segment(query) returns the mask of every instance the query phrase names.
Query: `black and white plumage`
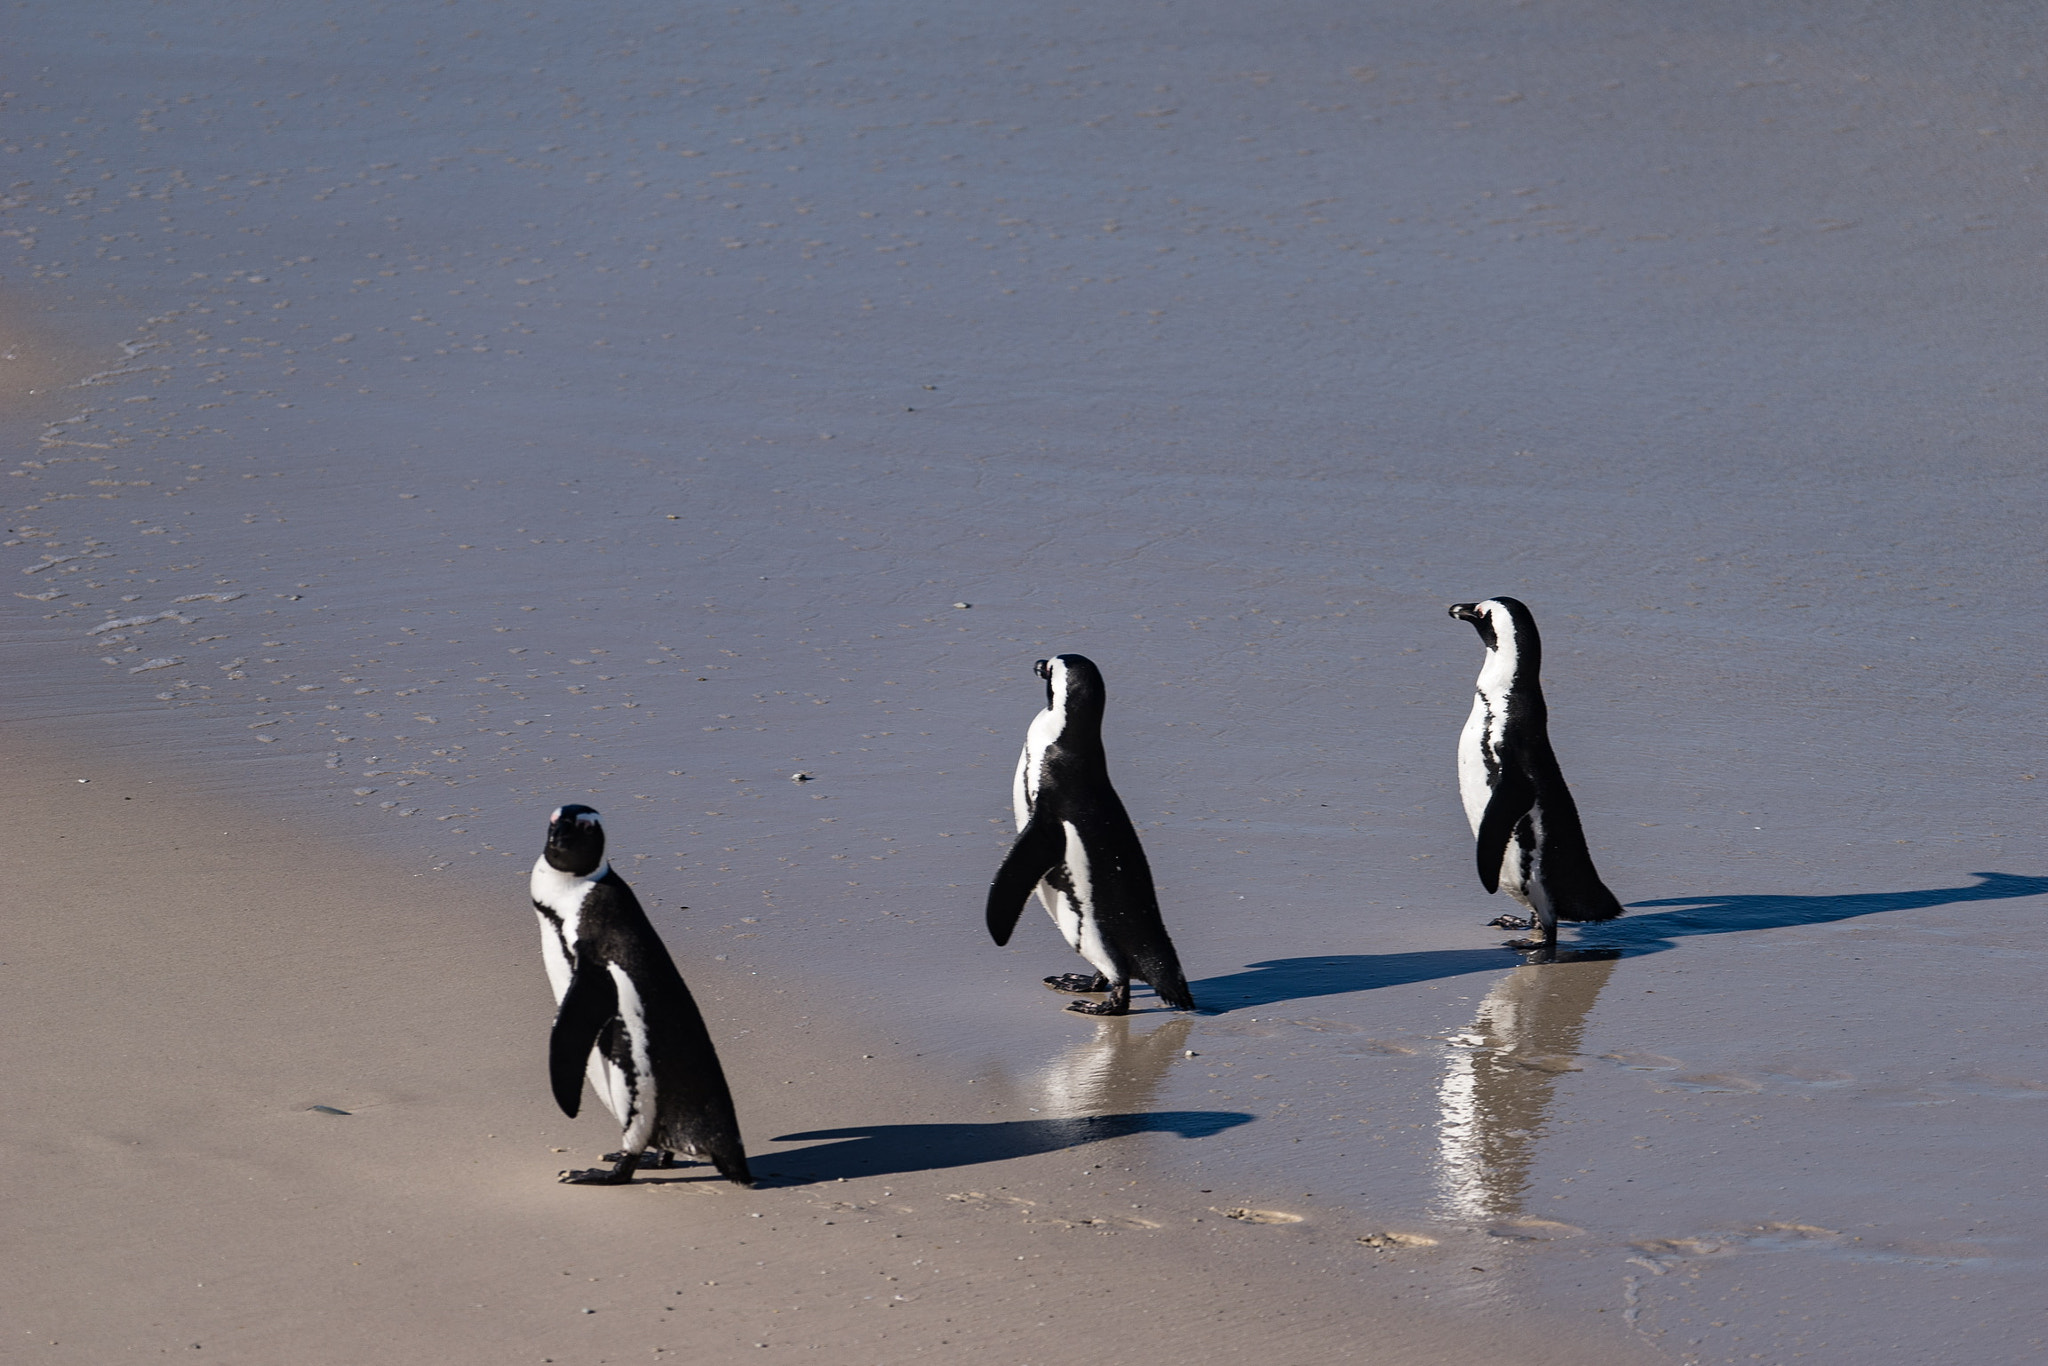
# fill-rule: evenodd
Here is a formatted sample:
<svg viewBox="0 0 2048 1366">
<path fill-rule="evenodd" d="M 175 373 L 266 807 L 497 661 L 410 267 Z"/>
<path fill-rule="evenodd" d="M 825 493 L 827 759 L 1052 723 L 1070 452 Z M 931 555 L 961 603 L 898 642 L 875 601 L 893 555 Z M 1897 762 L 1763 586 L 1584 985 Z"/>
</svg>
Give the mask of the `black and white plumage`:
<svg viewBox="0 0 2048 1366">
<path fill-rule="evenodd" d="M 1495 923 L 1508 928 L 1540 929 L 1540 938 L 1512 942 L 1516 948 L 1555 948 L 1558 921 L 1606 921 L 1623 914 L 1622 905 L 1602 883 L 1590 856 L 1574 803 L 1547 736 L 1547 710 L 1540 684 L 1541 642 L 1531 611 L 1517 599 L 1501 597 L 1450 606 L 1449 615 L 1473 624 L 1488 650 L 1477 680 L 1475 702 L 1459 741 L 1458 760 L 1461 797 L 1476 839 L 1477 873 L 1489 894 L 1502 889 L 1531 912 L 1528 921 L 1505 917 Z"/>
<path fill-rule="evenodd" d="M 668 1165 L 676 1151 L 711 1162 L 724 1177 L 743 1186 L 752 1184 L 726 1080 L 702 1017 L 678 970 L 628 885 L 608 866 L 599 814 L 587 806 L 567 805 L 551 814 L 545 850 L 531 872 L 531 895 L 541 927 L 544 962 L 558 1006 L 550 1042 L 550 1073 L 554 1097 L 567 1116 L 578 1115 L 585 1077 L 623 1128 L 621 1152 L 606 1155 L 615 1167 L 566 1172 L 561 1179 L 576 1184 L 625 1183 L 651 1153 L 655 1165 Z"/>
<path fill-rule="evenodd" d="M 1013 798 L 1019 833 L 994 880 L 987 899 L 987 924 L 997 945 L 1006 945 L 1034 888 L 1068 943 L 1096 969 L 1095 974 L 1066 974 L 1045 979 L 1056 991 L 1109 994 L 1103 1002 L 1073 1002 L 1068 1009 L 1092 1015 L 1126 1015 L 1132 977 L 1141 978 L 1169 1005 L 1181 1009 L 1195 1008 L 1173 945 L 1163 925 L 1148 864 L 1136 832 L 1109 779 L 1100 733 L 1106 694 L 1099 670 L 1085 657 L 1070 654 L 1036 662 L 1036 672 L 1047 684 L 1047 707 L 1032 722 L 1014 779 Z"/>
</svg>

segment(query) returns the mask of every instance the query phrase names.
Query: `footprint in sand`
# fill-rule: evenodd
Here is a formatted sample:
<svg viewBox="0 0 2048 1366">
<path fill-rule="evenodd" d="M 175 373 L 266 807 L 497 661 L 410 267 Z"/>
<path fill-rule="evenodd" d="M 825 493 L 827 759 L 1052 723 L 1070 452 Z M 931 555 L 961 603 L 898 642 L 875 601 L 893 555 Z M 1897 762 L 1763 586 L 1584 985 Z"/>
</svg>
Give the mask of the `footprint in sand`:
<svg viewBox="0 0 2048 1366">
<path fill-rule="evenodd" d="M 1425 1235 L 1388 1230 L 1359 1237 L 1356 1241 L 1360 1244 L 1378 1249 L 1391 1250 L 1418 1249 L 1438 1246 L 1439 1240 Z"/>
<path fill-rule="evenodd" d="M 1214 1211 L 1238 1222 L 1263 1225 L 1286 1225 L 1304 1222 L 1304 1217 L 1282 1211 L 1244 1207 L 1225 1209 L 1213 1207 Z"/>
</svg>

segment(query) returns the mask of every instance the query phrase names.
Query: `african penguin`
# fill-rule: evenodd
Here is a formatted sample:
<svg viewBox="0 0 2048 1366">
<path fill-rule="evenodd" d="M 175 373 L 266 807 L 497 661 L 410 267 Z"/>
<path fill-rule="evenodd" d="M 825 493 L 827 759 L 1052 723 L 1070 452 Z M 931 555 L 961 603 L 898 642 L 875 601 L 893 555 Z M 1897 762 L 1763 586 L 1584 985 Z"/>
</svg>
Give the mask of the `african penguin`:
<svg viewBox="0 0 2048 1366">
<path fill-rule="evenodd" d="M 539 919 L 545 965 L 558 1006 L 549 1046 L 553 1097 L 571 1119 L 579 1112 L 585 1076 L 623 1128 L 622 1151 L 605 1156 L 615 1167 L 563 1172 L 562 1181 L 577 1184 L 626 1183 L 643 1160 L 666 1167 L 677 1150 L 712 1163 L 724 1178 L 744 1186 L 752 1183 L 727 1085 L 709 1034 L 689 991 L 630 888 L 607 863 L 599 815 L 587 806 L 565 805 L 550 816 L 546 845 L 531 874 L 531 896 Z"/>
<path fill-rule="evenodd" d="M 1477 680 L 1475 703 L 1459 740 L 1458 761 L 1461 797 L 1475 835 L 1478 876 L 1489 894 L 1502 888 L 1532 913 L 1527 920 L 1505 916 L 1491 923 L 1512 929 L 1540 929 L 1542 937 L 1511 942 L 1510 947 L 1555 949 L 1557 921 L 1607 921 L 1622 914 L 1622 907 L 1593 867 L 1576 808 L 1547 737 L 1547 711 L 1539 682 L 1541 642 L 1531 611 L 1516 599 L 1504 597 L 1450 606 L 1449 615 L 1473 624 L 1488 651 Z"/>
<path fill-rule="evenodd" d="M 1036 662 L 1035 670 L 1047 683 L 1047 707 L 1031 723 L 1014 781 L 1013 798 L 1019 834 L 991 885 L 986 908 L 987 924 L 998 946 L 1008 942 L 1033 888 L 1070 945 L 1097 969 L 1094 974 L 1066 974 L 1044 979 L 1055 990 L 1077 993 L 1108 992 L 1105 1002 L 1070 1002 L 1069 1010 L 1092 1015 L 1128 1014 L 1131 977 L 1141 977 L 1170 1007 L 1195 1008 L 1176 955 L 1162 921 L 1149 868 L 1135 830 L 1109 779 L 1100 731 L 1106 693 L 1098 668 L 1085 657 L 1070 654 Z"/>
</svg>

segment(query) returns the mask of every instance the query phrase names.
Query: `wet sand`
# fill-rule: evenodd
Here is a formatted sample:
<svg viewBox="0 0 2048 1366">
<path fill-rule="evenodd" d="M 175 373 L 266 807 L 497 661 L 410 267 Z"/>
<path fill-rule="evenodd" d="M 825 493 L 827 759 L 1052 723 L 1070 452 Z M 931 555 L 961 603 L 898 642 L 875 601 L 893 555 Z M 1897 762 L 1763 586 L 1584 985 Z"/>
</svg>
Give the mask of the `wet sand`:
<svg viewBox="0 0 2048 1366">
<path fill-rule="evenodd" d="M 2039 107 L 2025 19 L 1734 4 L 1652 15 L 1631 5 L 1129 10 L 865 8 L 722 13 L 454 4 L 396 19 L 245 6 L 80 28 L 71 9 L 17 8 L 8 24 L 44 64 L 9 97 L 6 385 L 7 726 L 85 872 L 18 841 L 19 876 L 79 902 L 77 946 L 15 912 L 41 959 L 18 998 L 51 1048 L 17 1052 L 18 1092 L 71 1097 L 10 1116 L 6 1150 L 37 1169 L 158 1143 L 120 1188 L 30 1191 L 55 1338 L 291 1321 L 360 1360 L 367 1305 L 409 1306 L 411 1341 L 553 1321 L 501 1286 L 573 1244 L 569 1282 L 648 1273 L 589 1211 L 551 1172 L 606 1139 L 553 1114 L 538 1074 L 545 999 L 522 882 L 550 806 L 593 803 L 689 976 L 725 1011 L 749 1143 L 813 1154 L 768 1207 L 689 1189 L 697 1252 L 722 1258 L 774 1217 L 808 1250 L 843 1174 L 878 1236 L 941 1226 L 979 1332 L 1109 1319 L 1133 1245 L 1176 1322 L 1280 1306 L 1308 1361 L 1358 1341 L 1432 1362 L 1512 1324 L 1511 1361 L 1586 1350 L 1677 1362 L 2031 1360 L 2047 1211 L 2035 1154 L 2045 1078 L 2020 1020 L 2039 976 L 2039 525 L 2038 264 Z M 1073 961 L 1035 915 L 996 951 L 978 902 L 1009 838 L 1008 776 L 1054 649 L 1103 665 L 1112 773 L 1142 830 L 1202 1014 L 1087 1022 L 1037 985 Z M 1504 950 L 1474 875 L 1451 762 L 1480 650 L 1444 604 L 1507 591 L 1538 611 L 1555 738 L 1603 872 L 1631 912 L 1541 965 Z M 356 1244 L 426 1208 L 461 1256 L 396 1259 L 330 1319 L 334 1288 L 292 1259 L 302 1179 Z M 90 1028 L 151 1043 L 123 1077 L 146 1126 L 47 1062 L 87 1037 L 52 1012 L 81 981 L 80 944 L 175 994 L 111 987 Z M 230 868 L 99 795 L 126 774 L 252 840 Z M 221 1254 L 248 1271 L 228 1313 L 183 1300 L 185 1262 Z M 291 1145 L 260 1223 L 242 1166 L 276 1137 Z M 1010 1302 L 1032 1243 L 1080 1289 Z M 742 1345 L 783 1292 L 706 1301 Z M 116 1317 L 96 1290 L 117 1268 L 166 1308 Z M 496 1062 L 442 1047 L 450 1023 L 478 1020 Z M 102 1234 L 146 1209 L 154 1260 Z M 125 890 L 154 878 L 181 898 L 157 920 Z M 541 1352 L 574 1361 L 628 1349 L 609 1336 Z M 247 1022 L 289 1043 L 241 1061 Z M 296 888 L 358 886 L 332 913 Z"/>
</svg>

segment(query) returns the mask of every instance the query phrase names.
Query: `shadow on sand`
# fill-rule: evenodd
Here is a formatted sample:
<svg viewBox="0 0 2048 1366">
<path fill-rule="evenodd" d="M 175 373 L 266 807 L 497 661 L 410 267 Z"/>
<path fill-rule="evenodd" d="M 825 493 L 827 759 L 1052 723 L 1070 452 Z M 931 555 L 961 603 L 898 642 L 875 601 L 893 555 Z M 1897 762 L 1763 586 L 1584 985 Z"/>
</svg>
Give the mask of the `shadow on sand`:
<svg viewBox="0 0 2048 1366">
<path fill-rule="evenodd" d="M 1485 949 L 1453 949 L 1373 955 L 1329 955 L 1271 960 L 1247 965 L 1246 970 L 1189 984 L 1201 1014 L 1217 1014 L 1304 999 L 1438 980 L 1482 971 L 1507 969 L 1523 961 L 1516 952 L 1503 948 Z"/>
<path fill-rule="evenodd" d="M 1864 916 L 1960 903 L 2048 894 L 2048 877 L 1981 872 L 1975 885 L 1910 891 L 1808 896 L 1757 894 L 1684 897 L 1637 903 L 1632 907 L 1688 907 L 1581 927 L 1578 943 L 1561 946 L 1560 954 L 1634 956 L 1668 950 L 1686 937 L 1830 923 Z M 1376 955 L 1336 955 L 1270 960 L 1250 965 L 1243 971 L 1190 984 L 1203 1014 L 1218 1014 L 1305 999 L 1429 981 L 1537 961 L 1516 951 L 1501 948 L 1444 950 Z"/>
<path fill-rule="evenodd" d="M 1686 907 L 1690 909 L 1627 918 L 1588 929 L 1585 935 L 1633 954 L 1673 947 L 1671 941 L 1685 937 L 1830 923 L 1880 913 L 1924 909 L 1942 905 L 2048 894 L 2048 877 L 1981 872 L 1969 874 L 1982 881 L 1970 886 L 1883 893 L 1853 893 L 1823 896 L 1791 896 L 1766 894 L 1680 897 L 1632 904 L 1636 907 Z"/>
<path fill-rule="evenodd" d="M 954 1168 L 1060 1151 L 1132 1134 L 1169 1133 L 1184 1138 L 1206 1137 L 1252 1121 L 1256 1117 L 1241 1112 L 1167 1111 L 980 1123 L 934 1123 L 861 1126 L 787 1134 L 773 1140 L 778 1143 L 841 1140 L 798 1151 L 757 1155 L 756 1167 L 766 1186 Z"/>
</svg>

